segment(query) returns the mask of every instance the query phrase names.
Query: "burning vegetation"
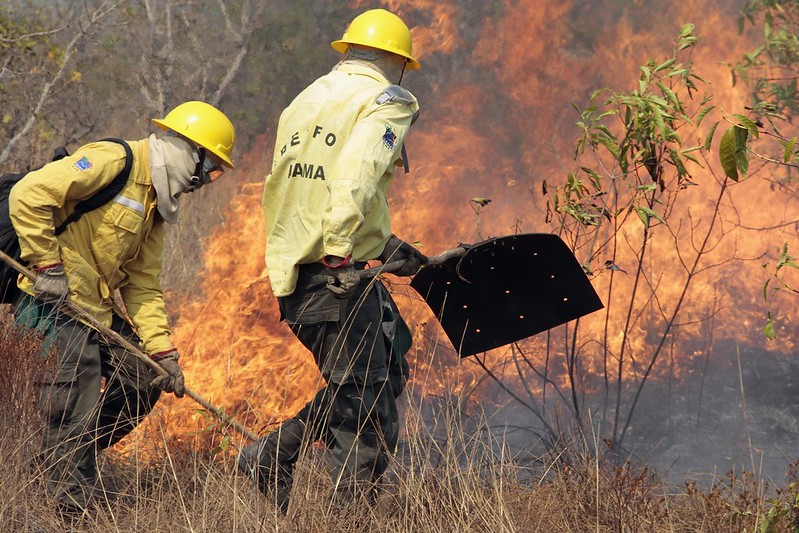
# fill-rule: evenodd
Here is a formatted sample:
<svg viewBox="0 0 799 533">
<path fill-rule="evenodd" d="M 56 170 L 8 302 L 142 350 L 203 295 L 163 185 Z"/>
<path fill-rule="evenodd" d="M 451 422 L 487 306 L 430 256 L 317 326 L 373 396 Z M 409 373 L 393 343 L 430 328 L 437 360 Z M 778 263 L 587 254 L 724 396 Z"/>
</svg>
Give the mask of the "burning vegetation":
<svg viewBox="0 0 799 533">
<path fill-rule="evenodd" d="M 588 415 L 622 449 L 631 430 L 635 442 L 652 429 L 644 421 L 686 408 L 681 404 L 636 418 L 638 406 L 651 402 L 646 389 L 694 398 L 693 418 L 700 420 L 709 372 L 727 372 L 735 384 L 738 366 L 732 351 L 719 352 L 720 343 L 743 342 L 745 354 L 771 351 L 763 334 L 762 263 L 770 260 L 787 227 L 773 220 L 797 220 L 797 204 L 782 189 L 726 179 L 717 155 L 722 134 L 744 107 L 746 87 L 730 83 L 730 69 L 715 58 L 742 56 L 749 42 L 731 31 L 701 36 L 702 28 L 730 26 L 736 13 L 730 6 L 711 10 L 690 3 L 668 6 L 662 18 L 674 23 L 656 26 L 632 5 L 606 10 L 584 4 L 520 5 L 505 10 L 422 2 L 392 6 L 419 21 L 412 31 L 428 67 L 406 82 L 427 104 L 407 142 L 412 172 L 398 175 L 392 189 L 395 232 L 416 239 L 429 255 L 457 244 L 521 232 L 556 232 L 571 245 L 607 307 L 578 322 L 462 362 L 415 291 L 390 277 L 389 281 L 415 332 L 414 393 L 425 399 L 451 389 L 472 396 L 471 402 L 503 409 L 496 390 L 511 392 L 528 423 L 547 434 L 561 422 L 553 419 L 563 408 L 582 425 Z M 225 212 L 226 222 L 212 234 L 205 250 L 201 292 L 181 306 L 174 334 L 188 356 L 187 374 L 196 387 L 254 426 L 264 428 L 295 413 L 321 385 L 308 353 L 292 340 L 273 305 L 263 264 L 262 231 L 257 215 L 262 187 L 254 178 L 242 187 Z M 260 178 L 269 164 L 273 140 L 266 136 L 247 155 L 240 175 Z M 781 353 L 789 353 L 793 345 L 789 299 L 782 307 Z M 698 10 L 707 14 L 698 28 L 676 24 Z M 458 75 L 435 76 L 444 66 Z M 474 210 L 473 198 L 491 198 Z M 480 32 L 470 23 L 480 17 Z"/>
<path fill-rule="evenodd" d="M 790 249 L 781 245 L 795 238 L 799 209 L 792 187 L 794 168 L 769 166 L 794 149 L 779 142 L 796 134 L 790 123 L 774 127 L 749 107 L 750 87 L 730 69 L 760 38 L 746 25 L 740 35 L 734 25 L 740 6 L 726 1 L 510 2 L 391 0 L 381 5 L 401 14 L 413 26 L 414 49 L 425 67 L 402 83 L 420 99 L 423 113 L 407 139 L 410 173 L 397 172 L 391 195 L 394 231 L 432 256 L 457 244 L 517 233 L 556 233 L 571 246 L 606 308 L 537 336 L 462 361 L 419 295 L 396 277 L 386 279 L 413 332 L 412 376 L 404 407 L 406 429 L 390 482 L 393 493 L 384 515 L 364 514 L 362 523 L 404 530 L 658 530 L 737 531 L 795 523 L 796 480 L 793 451 L 799 442 L 799 410 L 794 406 L 795 294 L 767 291 L 775 344 L 761 332 L 765 319 L 764 284 L 774 263 L 786 268 L 778 280 L 790 288 Z M 261 433 L 297 412 L 323 384 L 310 355 L 281 323 L 263 261 L 262 181 L 271 163 L 277 113 L 297 87 L 327 70 L 336 58 L 322 51 L 337 27 L 369 2 L 353 0 L 346 9 L 288 2 L 244 2 L 236 48 L 265 53 L 232 74 L 248 90 L 203 86 L 203 91 L 240 116 L 251 141 L 220 197 L 198 192 L 187 205 L 165 269 L 174 319 L 173 337 L 182 354 L 188 384 L 241 423 Z M 242 441 L 189 402 L 170 399 L 108 459 L 103 472 L 121 479 L 127 495 L 87 527 L 124 527 L 138 515 L 137 526 L 250 530 L 284 526 L 227 460 Z M 0 396 L 10 417 L 3 429 L 15 461 L 0 482 L 10 502 L 4 523 L 32 530 L 32 515 L 13 507 L 19 486 L 34 502 L 38 481 L 29 482 L 24 452 L 34 431 L 23 392 Z M 313 502 L 328 489 L 319 473 L 319 451 L 302 465 L 301 502 L 289 517 L 296 530 L 348 530 L 338 518 Z M 768 158 L 751 158 L 736 180 L 719 156 L 726 131 L 737 126 L 750 131 L 746 146 Z M 83 131 L 65 116 L 42 128 L 26 148 L 43 152 L 53 128 L 72 140 L 130 121 L 123 115 Z M 91 101 L 91 75 L 86 70 L 62 90 Z M 10 117 L 4 141 L 17 140 L 17 117 Z M 113 46 L 115 35 L 88 40 L 99 49 Z M 159 25 L 149 35 L 154 49 L 167 34 Z M 140 103 L 157 115 L 156 97 L 149 93 Z M 13 391 L 29 378 L 7 373 Z M 277 88 L 251 100 L 252 86 Z M 10 345 L 6 360 L 26 356 Z M 750 124 L 763 133 L 754 148 Z M 274 67 L 277 78 L 266 78 L 264 63 Z M 218 69 L 206 79 L 228 79 Z"/>
</svg>

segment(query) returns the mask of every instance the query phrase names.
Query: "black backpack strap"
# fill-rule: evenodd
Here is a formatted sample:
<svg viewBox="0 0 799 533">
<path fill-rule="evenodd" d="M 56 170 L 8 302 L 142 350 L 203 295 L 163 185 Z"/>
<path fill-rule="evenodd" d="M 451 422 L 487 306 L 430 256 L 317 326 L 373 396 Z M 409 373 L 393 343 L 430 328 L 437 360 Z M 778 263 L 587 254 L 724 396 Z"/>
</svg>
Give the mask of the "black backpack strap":
<svg viewBox="0 0 799 533">
<path fill-rule="evenodd" d="M 132 168 L 133 160 L 132 150 L 128 144 L 123 140 L 115 138 L 108 138 L 101 141 L 113 142 L 123 146 L 126 153 L 125 165 L 119 174 L 115 177 L 113 181 L 89 198 L 78 203 L 73 211 L 62 224 L 58 226 L 55 231 L 55 235 L 60 235 L 66 228 L 71 223 L 81 218 L 83 214 L 87 213 L 105 204 L 116 197 L 122 190 L 126 184 Z"/>
<path fill-rule="evenodd" d="M 57 161 L 62 159 L 70 155 L 66 148 L 67 147 L 61 146 L 55 149 L 51 160 L 53 161 Z"/>
</svg>

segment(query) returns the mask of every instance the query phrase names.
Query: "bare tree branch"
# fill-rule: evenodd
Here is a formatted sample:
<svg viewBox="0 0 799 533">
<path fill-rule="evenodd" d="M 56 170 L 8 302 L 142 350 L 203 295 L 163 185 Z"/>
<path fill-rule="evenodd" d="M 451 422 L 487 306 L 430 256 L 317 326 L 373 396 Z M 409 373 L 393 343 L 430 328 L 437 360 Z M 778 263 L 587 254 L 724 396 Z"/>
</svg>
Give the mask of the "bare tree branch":
<svg viewBox="0 0 799 533">
<path fill-rule="evenodd" d="M 229 67 L 219 86 L 213 96 L 210 103 L 217 105 L 221 99 L 229 85 L 237 75 L 246 56 L 249 51 L 249 47 L 254 27 L 253 20 L 258 20 L 264 12 L 267 4 L 267 0 L 258 0 L 255 9 L 255 13 L 251 15 L 251 6 L 249 0 L 242 5 L 241 28 L 240 32 L 233 30 L 224 7 L 222 7 L 226 22 L 226 27 L 230 26 L 230 31 L 236 38 L 239 49 L 239 51 Z"/>
<path fill-rule="evenodd" d="M 93 11 L 88 10 L 88 6 L 84 5 L 86 9 L 86 19 L 78 18 L 77 21 L 79 29 L 64 49 L 64 56 L 58 69 L 49 81 L 45 83 L 41 90 L 37 101 L 24 124 L 8 141 L 0 154 L 0 163 L 5 162 L 9 157 L 17 143 L 28 134 L 45 106 L 49 101 L 54 88 L 64 77 L 79 44 L 86 36 L 90 28 L 97 24 L 105 17 L 117 9 L 125 0 L 119 0 L 114 2 L 103 2 Z"/>
<path fill-rule="evenodd" d="M 66 29 L 69 25 L 68 24 L 58 28 L 54 29 L 45 31 L 28 33 L 14 38 L 10 38 L 4 37 L 0 34 L 0 42 L 12 44 L 29 39 L 33 39 L 38 37 L 54 35 Z"/>
</svg>

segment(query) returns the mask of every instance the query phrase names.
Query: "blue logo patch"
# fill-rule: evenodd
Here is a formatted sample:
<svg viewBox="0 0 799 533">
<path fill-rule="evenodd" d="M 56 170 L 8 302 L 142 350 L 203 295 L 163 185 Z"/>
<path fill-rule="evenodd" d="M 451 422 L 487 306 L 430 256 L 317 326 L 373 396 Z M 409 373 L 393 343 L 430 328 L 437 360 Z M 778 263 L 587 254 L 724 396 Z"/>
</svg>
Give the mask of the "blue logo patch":
<svg viewBox="0 0 799 533">
<path fill-rule="evenodd" d="M 88 158 L 84 156 L 81 159 L 74 163 L 74 167 L 79 170 L 84 171 L 82 170 L 87 170 L 92 168 L 92 165 Z"/>
<path fill-rule="evenodd" d="M 397 140 L 397 136 L 393 131 L 390 126 L 386 126 L 385 132 L 382 138 L 384 145 L 389 149 L 394 149 Z"/>
</svg>

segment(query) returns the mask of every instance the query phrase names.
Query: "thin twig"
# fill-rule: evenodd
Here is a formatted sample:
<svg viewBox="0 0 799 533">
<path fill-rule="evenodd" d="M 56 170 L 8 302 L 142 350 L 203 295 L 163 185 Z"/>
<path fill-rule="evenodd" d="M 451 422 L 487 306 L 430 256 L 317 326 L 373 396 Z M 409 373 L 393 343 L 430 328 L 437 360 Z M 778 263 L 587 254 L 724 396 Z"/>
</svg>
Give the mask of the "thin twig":
<svg viewBox="0 0 799 533">
<path fill-rule="evenodd" d="M 740 347 L 738 343 L 736 343 L 736 352 L 739 375 L 739 384 L 741 393 L 744 425 L 744 428 L 747 440 L 748 451 L 749 453 L 752 472 L 756 472 L 752 449 L 751 436 L 748 421 L 748 411 L 744 386 L 742 372 L 740 352 Z"/>
</svg>

